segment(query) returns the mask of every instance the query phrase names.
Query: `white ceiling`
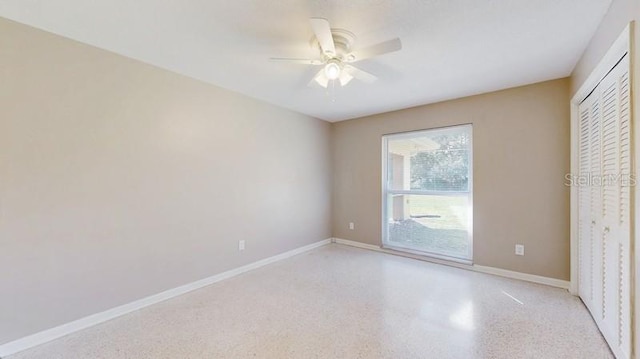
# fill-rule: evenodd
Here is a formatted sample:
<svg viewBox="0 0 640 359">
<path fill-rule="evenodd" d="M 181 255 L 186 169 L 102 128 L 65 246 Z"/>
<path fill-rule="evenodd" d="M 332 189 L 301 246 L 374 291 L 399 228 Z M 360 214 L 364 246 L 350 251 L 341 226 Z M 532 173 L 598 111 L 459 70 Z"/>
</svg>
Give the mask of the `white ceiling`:
<svg viewBox="0 0 640 359">
<path fill-rule="evenodd" d="M 571 72 L 609 6 L 610 0 L 279 0 L 0 0 L 1 16 L 143 61 L 321 119 L 337 121 L 568 76 Z M 313 35 L 308 21 L 309 17 L 326 17 L 334 27 L 350 30 L 358 36 L 357 48 L 398 37 L 403 41 L 403 51 L 356 63 L 359 67 L 377 75 L 380 79 L 370 86 L 353 80 L 347 87 L 328 90 L 306 86 L 318 68 L 302 65 L 270 62 L 268 57 L 314 57 L 317 52 L 308 45 Z"/>
</svg>

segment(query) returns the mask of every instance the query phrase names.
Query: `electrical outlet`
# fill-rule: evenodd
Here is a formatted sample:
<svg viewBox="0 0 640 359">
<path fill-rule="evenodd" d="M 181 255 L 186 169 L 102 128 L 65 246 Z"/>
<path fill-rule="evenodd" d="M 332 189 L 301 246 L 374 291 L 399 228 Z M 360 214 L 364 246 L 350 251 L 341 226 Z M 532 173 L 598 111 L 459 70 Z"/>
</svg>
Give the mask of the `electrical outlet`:
<svg viewBox="0 0 640 359">
<path fill-rule="evenodd" d="M 524 245 L 520 244 L 516 244 L 515 247 L 515 254 L 520 256 L 524 256 L 525 252 L 525 248 Z"/>
<path fill-rule="evenodd" d="M 354 230 L 355 228 L 355 226 L 353 222 L 350 222 L 349 224 L 349 228 L 350 230 Z"/>
<path fill-rule="evenodd" d="M 240 240 L 238 243 L 238 250 L 241 251 L 245 250 L 245 240 Z"/>
</svg>

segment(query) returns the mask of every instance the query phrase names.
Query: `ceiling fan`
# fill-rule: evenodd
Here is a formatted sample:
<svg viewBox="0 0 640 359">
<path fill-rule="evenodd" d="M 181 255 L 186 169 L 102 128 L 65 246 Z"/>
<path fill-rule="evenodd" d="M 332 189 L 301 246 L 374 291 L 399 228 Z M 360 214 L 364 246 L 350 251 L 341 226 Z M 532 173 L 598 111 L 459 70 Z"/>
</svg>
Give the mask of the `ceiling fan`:
<svg viewBox="0 0 640 359">
<path fill-rule="evenodd" d="M 332 29 L 327 19 L 321 18 L 310 18 L 311 26 L 315 35 L 310 44 L 320 50 L 319 59 L 281 58 L 271 58 L 272 61 L 282 61 L 323 67 L 314 77 L 310 84 L 316 83 L 325 88 L 335 80 L 343 87 L 355 78 L 366 83 L 376 82 L 377 76 L 349 64 L 377 56 L 401 50 L 402 46 L 400 39 L 396 38 L 360 49 L 352 49 L 356 37 L 353 33 L 342 29 Z"/>
</svg>

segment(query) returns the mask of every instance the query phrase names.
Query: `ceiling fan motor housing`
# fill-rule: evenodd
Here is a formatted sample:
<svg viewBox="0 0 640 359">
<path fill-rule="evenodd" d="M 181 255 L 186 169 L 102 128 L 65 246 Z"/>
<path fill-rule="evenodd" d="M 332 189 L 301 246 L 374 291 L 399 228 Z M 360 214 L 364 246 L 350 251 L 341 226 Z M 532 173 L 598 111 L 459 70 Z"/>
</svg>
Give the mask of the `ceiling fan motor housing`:
<svg viewBox="0 0 640 359">
<path fill-rule="evenodd" d="M 331 29 L 332 36 L 335 46 L 336 54 L 326 53 L 322 51 L 320 44 L 315 35 L 310 41 L 310 45 L 321 53 L 325 61 L 328 61 L 332 59 L 336 59 L 340 61 L 346 61 L 354 46 L 356 39 L 356 35 L 347 30 L 341 29 Z M 353 61 L 353 59 L 349 59 L 349 61 Z"/>
</svg>

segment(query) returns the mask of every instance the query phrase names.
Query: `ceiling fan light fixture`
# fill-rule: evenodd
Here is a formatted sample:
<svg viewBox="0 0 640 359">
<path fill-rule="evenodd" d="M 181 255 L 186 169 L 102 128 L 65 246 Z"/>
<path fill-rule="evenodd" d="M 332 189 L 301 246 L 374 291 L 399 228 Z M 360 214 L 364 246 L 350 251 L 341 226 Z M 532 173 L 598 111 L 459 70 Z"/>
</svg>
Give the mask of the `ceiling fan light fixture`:
<svg viewBox="0 0 640 359">
<path fill-rule="evenodd" d="M 335 80 L 339 78 L 340 77 L 341 69 L 338 63 L 334 62 L 330 62 L 325 65 L 324 71 L 326 76 L 329 80 Z"/>
</svg>

